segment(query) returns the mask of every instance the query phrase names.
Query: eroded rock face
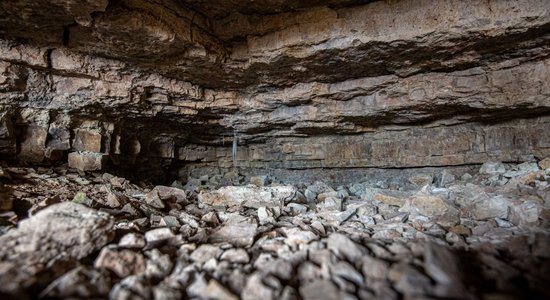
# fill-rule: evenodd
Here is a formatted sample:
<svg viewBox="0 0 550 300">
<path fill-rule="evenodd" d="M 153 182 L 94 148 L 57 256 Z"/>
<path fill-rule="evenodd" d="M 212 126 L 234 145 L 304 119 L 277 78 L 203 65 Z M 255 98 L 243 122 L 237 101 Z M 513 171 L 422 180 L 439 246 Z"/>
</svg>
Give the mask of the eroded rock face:
<svg viewBox="0 0 550 300">
<path fill-rule="evenodd" d="M 260 169 L 296 170 L 477 165 L 487 161 L 524 161 L 527 155 L 549 156 L 549 47 L 550 9 L 545 1 L 447 1 L 443 2 L 330 0 L 326 1 L 274 1 L 263 5 L 239 1 L 172 1 L 132 0 L 83 3 L 71 0 L 51 4 L 16 1 L 2 4 L 0 19 L 0 154 L 37 164 L 71 160 L 71 165 L 83 171 L 112 166 L 134 170 L 137 166 L 160 166 L 174 169 L 184 167 L 179 174 L 236 168 L 252 173 Z"/>
</svg>

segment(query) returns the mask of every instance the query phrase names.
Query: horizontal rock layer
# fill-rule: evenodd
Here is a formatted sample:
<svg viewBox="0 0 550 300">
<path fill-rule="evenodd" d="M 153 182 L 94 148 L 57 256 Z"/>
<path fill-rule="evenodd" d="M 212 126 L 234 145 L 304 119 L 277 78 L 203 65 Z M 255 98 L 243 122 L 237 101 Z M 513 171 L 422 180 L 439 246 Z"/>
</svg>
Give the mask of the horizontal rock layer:
<svg viewBox="0 0 550 300">
<path fill-rule="evenodd" d="M 0 154 L 33 162 L 67 161 L 79 170 L 97 170 L 107 164 L 132 167 L 145 164 L 177 167 L 187 166 L 186 170 L 240 167 L 246 169 L 398 168 L 479 164 L 488 159 L 519 161 L 530 155 L 548 156 L 548 117 L 550 113 L 550 63 L 548 41 L 550 34 L 550 6 L 544 1 L 491 1 L 480 3 L 469 1 L 306 1 L 298 3 L 277 1 L 264 5 L 245 5 L 239 1 L 229 2 L 126 0 L 83 4 L 72 1 L 55 2 L 52 7 L 21 1 L 0 4 L 4 11 L 0 16 Z"/>
</svg>

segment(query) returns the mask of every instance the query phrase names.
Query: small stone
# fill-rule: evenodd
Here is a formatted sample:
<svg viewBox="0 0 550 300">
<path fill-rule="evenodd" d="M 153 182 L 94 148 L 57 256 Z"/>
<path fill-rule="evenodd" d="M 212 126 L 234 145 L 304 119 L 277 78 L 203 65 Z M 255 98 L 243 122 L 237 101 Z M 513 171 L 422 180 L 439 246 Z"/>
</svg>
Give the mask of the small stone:
<svg viewBox="0 0 550 300">
<path fill-rule="evenodd" d="M 525 176 L 531 173 L 534 173 L 539 171 L 539 167 L 537 163 L 533 162 L 526 162 L 518 165 L 512 168 L 512 169 L 505 173 L 503 175 L 508 178 Z"/>
<path fill-rule="evenodd" d="M 266 207 L 259 207 L 257 213 L 258 219 L 260 224 L 262 225 L 270 223 L 275 223 L 274 215 L 270 209 Z"/>
<path fill-rule="evenodd" d="M 227 250 L 222 254 L 223 255 L 219 258 L 224 261 L 228 261 L 232 263 L 247 264 L 250 260 L 250 258 L 248 254 L 244 249 L 240 248 L 233 248 L 228 250 Z"/>
<path fill-rule="evenodd" d="M 250 179 L 250 183 L 258 187 L 263 187 L 268 185 L 269 183 L 269 176 L 265 175 L 262 175 L 258 176 L 252 176 Z"/>
<path fill-rule="evenodd" d="M 296 196 L 298 191 L 295 187 L 291 186 L 259 187 L 248 186 L 244 187 L 236 186 L 227 186 L 211 192 L 201 192 L 198 196 L 199 203 L 215 206 L 223 206 L 233 208 L 238 207 L 259 208 L 263 206 L 272 207 L 278 207 L 292 201 Z"/>
<path fill-rule="evenodd" d="M 326 191 L 328 192 L 324 192 L 317 195 L 317 199 L 321 202 L 330 197 L 331 198 L 338 198 L 338 193 L 335 191 Z"/>
<path fill-rule="evenodd" d="M 417 213 L 426 216 L 435 218 L 435 220 L 445 226 L 452 226 L 459 222 L 459 211 L 454 205 L 439 196 L 428 195 L 425 191 L 421 191 L 414 196 L 408 199 L 404 206 L 398 211 L 413 213 Z"/>
<path fill-rule="evenodd" d="M 545 158 L 540 161 L 539 160 L 538 166 L 539 164 L 540 169 L 545 170 L 549 169 L 550 167 L 550 157 L 546 157 L 548 158 Z"/>
<path fill-rule="evenodd" d="M 300 244 L 307 244 L 313 241 L 318 239 L 317 235 L 310 231 L 305 231 L 298 228 L 282 228 L 282 230 L 286 236 L 285 240 L 285 244 L 289 245 L 292 249 L 297 249 Z"/>
<path fill-rule="evenodd" d="M 458 235 L 467 236 L 471 235 L 471 230 L 467 227 L 463 225 L 457 225 L 450 228 L 449 231 Z"/>
<path fill-rule="evenodd" d="M 380 193 L 374 195 L 373 199 L 380 202 L 390 205 L 402 207 L 405 203 L 405 199 L 384 194 Z"/>
<path fill-rule="evenodd" d="M 220 224 L 220 220 L 218 218 L 217 214 L 214 212 L 210 212 L 202 216 L 201 220 L 209 225 L 214 226 L 216 226 Z"/>
<path fill-rule="evenodd" d="M 542 210 L 542 206 L 534 201 L 524 201 L 519 204 L 512 205 L 510 208 L 510 212 L 509 219 L 513 224 L 523 226 L 536 226 L 539 222 L 539 216 Z"/>
<path fill-rule="evenodd" d="M 71 152 L 68 157 L 68 163 L 69 167 L 74 168 L 81 171 L 93 171 L 102 170 L 108 158 L 108 155 L 102 153 L 86 152 Z"/>
<path fill-rule="evenodd" d="M 145 233 L 145 239 L 148 245 L 155 245 L 174 239 L 175 236 L 170 229 L 171 228 L 164 227 L 162 228 L 158 228 L 150 230 Z"/>
<path fill-rule="evenodd" d="M 494 175 L 497 174 L 503 174 L 507 171 L 506 170 L 505 166 L 500 162 L 485 162 L 481 167 L 479 171 L 480 174 Z"/>
<path fill-rule="evenodd" d="M 147 262 L 146 266 L 145 273 L 148 278 L 162 278 L 168 276 L 172 270 L 173 264 L 169 255 L 168 254 L 164 254 L 157 249 L 153 249 L 144 253 L 147 255 Z"/>
<path fill-rule="evenodd" d="M 82 204 L 88 206 L 92 206 L 93 202 L 93 200 L 87 197 L 86 193 L 82 192 L 77 192 L 73 198 L 72 202 L 73 201 L 75 203 Z"/>
<path fill-rule="evenodd" d="M 155 208 L 161 209 L 165 208 L 165 204 L 164 203 L 161 199 L 157 190 L 153 189 L 153 190 L 145 194 L 145 198 L 144 199 L 147 204 Z"/>
<path fill-rule="evenodd" d="M 256 272 L 249 276 L 245 286 L 241 294 L 241 299 L 246 300 L 255 300 L 259 299 L 266 300 L 274 300 L 278 298 L 279 293 L 270 287 L 263 283 L 263 279 L 265 279 L 265 276 L 259 272 Z"/>
<path fill-rule="evenodd" d="M 394 284 L 394 288 L 398 291 L 406 295 L 420 295 L 428 293 L 432 288 L 431 281 L 429 278 L 413 267 L 404 263 L 394 264 L 387 276 Z"/>
<path fill-rule="evenodd" d="M 204 292 L 199 296 L 209 299 L 232 300 L 236 300 L 239 298 L 230 292 L 223 286 L 217 281 L 215 279 L 211 279 L 208 283 Z"/>
<path fill-rule="evenodd" d="M 445 169 L 436 177 L 436 186 L 440 187 L 444 187 L 448 185 L 456 180 L 456 177 L 449 171 Z"/>
<path fill-rule="evenodd" d="M 510 200 L 500 195 L 496 195 L 498 196 L 487 198 L 482 198 L 471 206 L 465 209 L 467 210 L 475 220 L 485 220 L 493 218 L 507 218 L 508 214 L 508 208 Z"/>
<path fill-rule="evenodd" d="M 362 286 L 364 282 L 363 276 L 357 271 L 356 271 L 354 267 L 348 263 L 343 261 L 341 261 L 329 267 L 333 276 L 338 276 L 343 278 L 353 283 L 357 286 Z"/>
<path fill-rule="evenodd" d="M 223 226 L 209 236 L 208 241 L 213 243 L 226 242 L 231 244 L 237 247 L 248 247 L 253 244 L 257 229 L 257 224 L 246 221 L 245 222 L 229 223 Z"/>
<path fill-rule="evenodd" d="M 387 276 L 389 269 L 389 263 L 386 262 L 380 259 L 375 258 L 370 256 L 363 256 L 361 259 L 362 272 L 365 277 L 380 280 L 385 280 Z"/>
<path fill-rule="evenodd" d="M 219 247 L 212 245 L 206 244 L 204 244 L 200 246 L 191 254 L 190 258 L 194 261 L 203 263 L 211 259 L 212 258 L 217 258 L 222 252 L 222 251 Z"/>
<path fill-rule="evenodd" d="M 117 250 L 111 247 L 104 247 L 94 262 L 94 267 L 107 269 L 113 271 L 118 277 L 122 278 L 141 273 L 145 270 L 145 260 L 142 254 L 129 250 Z"/>
<path fill-rule="evenodd" d="M 287 207 L 292 215 L 296 215 L 305 214 L 307 211 L 307 207 L 304 205 L 296 203 L 289 203 L 287 206 Z"/>
<path fill-rule="evenodd" d="M 125 235 L 120 239 L 118 246 L 124 248 L 140 249 L 144 247 L 145 247 L 146 243 L 144 236 L 142 234 L 134 233 L 129 233 Z"/>
<path fill-rule="evenodd" d="M 431 184 L 433 182 L 433 178 L 432 175 L 426 174 L 417 174 L 419 175 L 415 175 L 408 178 L 408 181 L 414 185 L 421 187 Z"/>
<path fill-rule="evenodd" d="M 176 217 L 168 215 L 162 217 L 160 222 L 159 223 L 160 226 L 164 226 L 169 227 L 176 228 L 180 227 L 180 225 Z"/>
<path fill-rule="evenodd" d="M 336 285 L 329 280 L 315 280 L 300 286 L 299 291 L 302 299 L 307 300 L 330 299 L 340 299 L 340 293 Z"/>
<path fill-rule="evenodd" d="M 355 262 L 363 256 L 363 250 L 354 242 L 344 235 L 339 233 L 333 233 L 328 237 L 327 242 L 327 248 L 337 255 L 346 259 L 351 262 Z"/>
<path fill-rule="evenodd" d="M 111 288 L 112 283 L 108 272 L 94 269 L 90 267 L 80 266 L 64 274 L 51 283 L 48 287 L 43 290 L 39 297 L 40 298 L 93 298 L 97 297 L 102 298 L 106 298 Z"/>
<path fill-rule="evenodd" d="M 320 204 L 322 208 L 322 209 L 329 210 L 333 210 L 342 211 L 343 209 L 343 204 L 341 199 L 334 197 L 327 197 L 329 198 L 325 198 L 323 202 Z"/>
<path fill-rule="evenodd" d="M 395 230 L 391 229 L 386 229 L 388 230 L 383 230 L 375 232 L 372 236 L 373 239 L 383 239 L 392 240 L 396 238 L 401 237 L 401 234 Z"/>
<path fill-rule="evenodd" d="M 184 224 L 187 224 L 194 228 L 199 228 L 200 226 L 200 225 L 196 218 L 193 216 L 189 214 L 184 212 L 180 212 L 178 216 L 179 220 Z"/>
<path fill-rule="evenodd" d="M 315 201 L 317 197 L 317 193 L 316 193 L 309 189 L 306 189 L 304 192 L 304 196 L 305 196 L 307 201 L 310 203 Z"/>
</svg>

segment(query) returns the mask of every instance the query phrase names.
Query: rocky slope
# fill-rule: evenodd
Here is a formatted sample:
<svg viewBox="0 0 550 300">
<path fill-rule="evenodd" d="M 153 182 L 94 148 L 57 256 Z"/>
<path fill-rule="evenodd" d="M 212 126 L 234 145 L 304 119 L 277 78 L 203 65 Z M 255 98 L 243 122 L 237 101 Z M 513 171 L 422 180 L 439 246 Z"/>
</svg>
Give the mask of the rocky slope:
<svg viewBox="0 0 550 300">
<path fill-rule="evenodd" d="M 520 299 L 544 299 L 549 297 L 550 247 L 550 157 L 538 163 L 506 164 L 487 161 L 479 170 L 456 177 L 447 170 L 442 174 L 419 172 L 402 181 L 366 180 L 335 188 L 320 180 L 311 185 L 284 185 L 269 182 L 269 177 L 253 177 L 246 186 L 239 176 L 226 177 L 207 176 L 190 180 L 185 187 L 176 181 L 170 186 L 154 186 L 142 183 L 134 184 L 123 178 L 95 171 L 82 176 L 67 167 L 47 168 L 1 168 L 1 178 L 6 188 L 11 188 L 13 198 L 0 201 L 0 280 L 0 296 L 9 299 L 41 298 L 148 299 Z"/>
<path fill-rule="evenodd" d="M 0 153 L 5 157 L 35 163 L 67 162 L 83 171 L 108 167 L 149 170 L 153 167 L 171 171 L 172 178 L 186 174 L 224 173 L 234 167 L 249 175 L 274 170 L 287 177 L 288 170 L 315 170 L 323 167 L 329 173 L 348 172 L 347 177 L 376 168 L 427 167 L 477 165 L 489 159 L 512 162 L 549 155 L 549 70 L 550 6 L 546 1 L 341 1 L 272 1 L 268 4 L 242 1 L 174 1 L 137 0 L 80 2 L 73 1 L 13 1 L 0 3 Z"/>
</svg>

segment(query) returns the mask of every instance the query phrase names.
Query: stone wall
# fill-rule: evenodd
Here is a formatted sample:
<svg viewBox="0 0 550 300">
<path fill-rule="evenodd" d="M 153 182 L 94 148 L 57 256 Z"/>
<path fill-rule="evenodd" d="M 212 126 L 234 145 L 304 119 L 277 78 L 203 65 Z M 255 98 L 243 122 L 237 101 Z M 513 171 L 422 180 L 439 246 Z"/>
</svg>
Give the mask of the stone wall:
<svg viewBox="0 0 550 300">
<path fill-rule="evenodd" d="M 18 1 L 0 4 L 6 13 L 0 16 L 0 154 L 2 158 L 37 163 L 67 162 L 85 171 L 109 167 L 145 170 L 153 167 L 183 173 L 233 169 L 232 144 L 237 135 L 237 167 L 245 173 L 271 169 L 290 170 L 441 167 L 480 164 L 487 160 L 519 161 L 529 157 L 545 157 L 549 153 L 550 81 L 550 5 L 545 1 L 373 1 L 277 1 L 260 7 L 244 5 L 239 1 L 225 2 L 126 0 L 84 4 L 66 0 L 46 9 L 41 2 Z"/>
</svg>

